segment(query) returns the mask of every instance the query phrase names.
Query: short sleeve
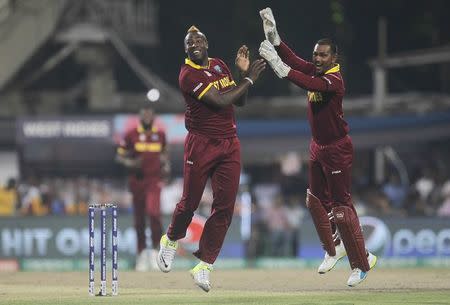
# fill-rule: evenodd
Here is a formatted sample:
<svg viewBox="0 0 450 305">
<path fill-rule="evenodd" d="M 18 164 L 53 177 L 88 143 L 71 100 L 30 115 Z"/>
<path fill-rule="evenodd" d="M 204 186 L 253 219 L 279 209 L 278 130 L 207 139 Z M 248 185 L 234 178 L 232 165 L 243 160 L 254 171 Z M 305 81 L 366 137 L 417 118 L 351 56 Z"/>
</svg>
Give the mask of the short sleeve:
<svg viewBox="0 0 450 305">
<path fill-rule="evenodd" d="M 206 92 L 210 89 L 213 84 L 209 79 L 210 75 L 206 75 L 210 72 L 204 70 L 200 70 L 186 69 L 180 77 L 179 83 L 181 91 L 194 97 L 200 100 Z"/>
</svg>

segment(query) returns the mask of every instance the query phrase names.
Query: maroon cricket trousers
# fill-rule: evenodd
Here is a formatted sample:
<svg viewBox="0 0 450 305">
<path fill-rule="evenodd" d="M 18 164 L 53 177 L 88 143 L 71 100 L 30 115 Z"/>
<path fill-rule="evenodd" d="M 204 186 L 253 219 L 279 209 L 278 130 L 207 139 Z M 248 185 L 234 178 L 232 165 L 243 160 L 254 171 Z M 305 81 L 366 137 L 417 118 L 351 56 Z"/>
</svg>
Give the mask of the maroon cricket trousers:
<svg viewBox="0 0 450 305">
<path fill-rule="evenodd" d="M 310 145 L 309 178 L 309 183 L 310 191 L 320 200 L 327 211 L 329 213 L 333 207 L 340 206 L 347 206 L 353 209 L 356 214 L 351 197 L 351 172 L 353 157 L 353 145 L 350 137 L 348 135 L 328 145 L 321 145 L 317 143 L 312 139 Z"/>
<path fill-rule="evenodd" d="M 241 166 L 240 157 L 240 143 L 237 137 L 221 139 L 216 139 L 197 134 L 189 133 L 185 141 L 184 160 L 184 185 L 182 198 L 176 206 L 167 234 L 170 240 L 177 240 L 183 238 L 201 199 L 208 178 L 211 178 L 211 185 L 213 193 L 213 201 L 210 215 L 205 224 L 199 244 L 199 249 L 193 254 L 204 262 L 214 263 L 221 249 L 226 233 L 231 222 L 238 190 Z"/>
</svg>

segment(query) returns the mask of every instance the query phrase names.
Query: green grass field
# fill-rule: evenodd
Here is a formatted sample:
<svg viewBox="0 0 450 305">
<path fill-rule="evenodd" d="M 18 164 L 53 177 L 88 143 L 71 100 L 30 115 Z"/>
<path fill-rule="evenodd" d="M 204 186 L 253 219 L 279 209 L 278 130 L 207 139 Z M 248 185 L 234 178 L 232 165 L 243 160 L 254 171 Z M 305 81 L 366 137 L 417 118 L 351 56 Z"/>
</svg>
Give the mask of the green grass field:
<svg viewBox="0 0 450 305">
<path fill-rule="evenodd" d="M 0 282 L 0 304 L 28 304 L 32 305 L 47 304 L 128 304 L 132 305 L 149 304 L 209 304 L 256 304 L 260 305 L 271 304 L 303 304 L 307 305 L 324 304 L 344 305 L 357 304 L 434 304 L 450 304 L 450 269 L 376 269 L 371 271 L 366 281 L 358 287 L 352 288 L 345 286 L 349 271 L 342 269 L 335 270 L 325 275 L 318 275 L 313 269 L 239 270 L 215 270 L 212 275 L 213 288 L 208 294 L 195 287 L 187 271 L 176 271 L 166 274 L 155 272 L 144 273 L 128 272 L 121 272 L 119 282 L 119 296 L 91 297 L 87 294 L 88 281 L 87 272 L 31 272 L 1 273 Z M 110 293 L 110 281 L 107 289 Z"/>
</svg>

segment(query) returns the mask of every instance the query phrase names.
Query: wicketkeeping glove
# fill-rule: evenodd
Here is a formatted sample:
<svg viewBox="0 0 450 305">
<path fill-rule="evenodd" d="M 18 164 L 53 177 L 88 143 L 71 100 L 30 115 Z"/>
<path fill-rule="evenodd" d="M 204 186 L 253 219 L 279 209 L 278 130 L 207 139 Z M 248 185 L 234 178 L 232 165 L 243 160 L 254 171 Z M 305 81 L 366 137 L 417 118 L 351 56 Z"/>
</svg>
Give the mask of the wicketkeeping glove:
<svg viewBox="0 0 450 305">
<path fill-rule="evenodd" d="M 259 12 L 263 22 L 263 27 L 266 39 L 273 45 L 275 46 L 279 46 L 281 42 L 280 36 L 279 35 L 277 31 L 276 24 L 271 8 L 265 8 Z"/>
<path fill-rule="evenodd" d="M 268 40 L 264 40 L 261 44 L 259 50 L 259 52 L 260 56 L 264 58 L 269 64 L 279 78 L 283 78 L 287 76 L 291 68 L 283 62 L 277 53 L 274 47 Z"/>
</svg>

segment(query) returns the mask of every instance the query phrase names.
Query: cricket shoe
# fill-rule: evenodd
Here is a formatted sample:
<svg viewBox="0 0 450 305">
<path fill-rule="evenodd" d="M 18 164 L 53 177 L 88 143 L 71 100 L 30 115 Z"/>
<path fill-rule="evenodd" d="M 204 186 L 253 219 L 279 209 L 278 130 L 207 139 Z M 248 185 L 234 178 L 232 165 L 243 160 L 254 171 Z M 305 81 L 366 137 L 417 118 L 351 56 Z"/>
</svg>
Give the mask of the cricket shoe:
<svg viewBox="0 0 450 305">
<path fill-rule="evenodd" d="M 354 268 L 347 282 L 347 286 L 353 287 L 359 284 L 366 279 L 368 272 L 363 271 L 358 268 Z M 374 268 L 377 262 L 377 257 L 371 253 L 369 252 L 367 257 L 370 269 Z"/>
<path fill-rule="evenodd" d="M 139 272 L 144 272 L 149 271 L 150 267 L 149 261 L 148 263 L 149 250 L 145 249 L 138 254 L 136 261 L 135 270 Z"/>
<path fill-rule="evenodd" d="M 177 249 L 178 245 L 178 241 L 172 241 L 168 238 L 166 234 L 161 237 L 160 244 L 160 249 L 157 258 L 157 264 L 159 268 L 161 271 L 166 273 L 170 271 L 172 266 L 172 263 L 174 259 Z"/>
<path fill-rule="evenodd" d="M 209 278 L 210 273 L 213 269 L 212 265 L 202 262 L 198 263 L 193 269 L 190 270 L 190 273 L 196 285 L 206 292 L 208 292 L 211 288 L 211 284 Z"/>
<path fill-rule="evenodd" d="M 323 261 L 318 268 L 318 272 L 319 274 L 323 274 L 333 269 L 339 260 L 347 255 L 343 242 L 340 243 L 340 244 L 335 247 L 336 251 L 336 255 L 335 256 L 331 256 L 326 252 L 325 251 L 325 256 Z"/>
</svg>

